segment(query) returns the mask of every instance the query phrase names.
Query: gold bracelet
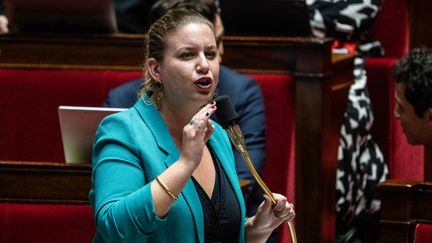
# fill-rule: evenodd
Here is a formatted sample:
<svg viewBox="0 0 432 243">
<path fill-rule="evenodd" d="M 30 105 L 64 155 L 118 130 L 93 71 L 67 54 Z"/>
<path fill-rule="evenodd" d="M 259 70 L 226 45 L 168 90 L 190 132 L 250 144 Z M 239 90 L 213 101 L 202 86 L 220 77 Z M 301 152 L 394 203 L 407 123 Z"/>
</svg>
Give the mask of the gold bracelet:
<svg viewBox="0 0 432 243">
<path fill-rule="evenodd" d="M 159 177 L 156 177 L 156 180 L 158 183 L 165 191 L 173 200 L 178 200 L 178 198 L 167 186 Z"/>
</svg>

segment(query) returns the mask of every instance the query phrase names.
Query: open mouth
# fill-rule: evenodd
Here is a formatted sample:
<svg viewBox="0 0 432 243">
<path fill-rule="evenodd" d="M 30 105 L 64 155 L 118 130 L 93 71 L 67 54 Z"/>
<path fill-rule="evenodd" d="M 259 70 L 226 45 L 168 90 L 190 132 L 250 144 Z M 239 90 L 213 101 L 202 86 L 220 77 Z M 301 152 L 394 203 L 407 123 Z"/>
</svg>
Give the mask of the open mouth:
<svg viewBox="0 0 432 243">
<path fill-rule="evenodd" d="M 211 78 L 202 78 L 200 79 L 194 83 L 199 89 L 206 90 L 210 89 L 212 86 L 212 82 Z"/>
</svg>

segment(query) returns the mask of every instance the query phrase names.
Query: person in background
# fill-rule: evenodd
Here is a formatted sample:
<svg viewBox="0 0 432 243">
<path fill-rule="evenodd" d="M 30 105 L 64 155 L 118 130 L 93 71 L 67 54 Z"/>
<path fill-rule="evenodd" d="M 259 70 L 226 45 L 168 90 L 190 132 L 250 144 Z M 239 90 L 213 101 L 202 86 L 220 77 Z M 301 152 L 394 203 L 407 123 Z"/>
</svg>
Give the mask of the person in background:
<svg viewBox="0 0 432 243">
<path fill-rule="evenodd" d="M 229 96 L 233 105 L 240 117 L 239 122 L 240 127 L 245 137 L 245 141 L 252 160 L 257 171 L 261 172 L 264 166 L 265 152 L 265 116 L 263 96 L 260 87 L 254 79 L 236 72 L 223 65 L 220 66 L 219 84 L 216 91 L 217 95 L 225 95 Z M 217 6 L 213 0 L 158 0 L 152 7 L 148 18 L 149 22 L 153 22 L 169 10 L 177 8 L 193 9 L 205 17 L 214 24 L 218 51 L 218 59 L 221 63 L 224 51 L 223 46 L 224 27 Z M 247 216 L 254 215 L 258 206 L 261 202 L 263 192 L 248 169 L 240 153 L 235 150 L 234 152 L 236 164 L 236 168 L 239 179 L 245 180 L 251 182 L 249 186 L 244 190 L 247 209 Z M 104 105 L 108 107 L 127 108 L 131 107 L 137 100 L 137 91 L 143 82 L 142 78 L 140 78 L 126 83 L 109 91 Z"/>
<path fill-rule="evenodd" d="M 396 101 L 395 116 L 399 119 L 409 144 L 417 145 L 421 144 L 426 145 L 432 145 L 432 50 L 424 48 L 417 48 L 410 51 L 408 55 L 400 59 L 393 68 L 392 75 L 397 82 L 395 97 Z"/>
<path fill-rule="evenodd" d="M 221 126 L 211 121 L 210 117 L 217 109 L 213 97 L 219 78 L 219 63 L 216 40 L 212 23 L 193 10 L 176 9 L 169 11 L 151 26 L 145 38 L 145 50 L 144 69 L 145 81 L 139 93 L 139 99 L 132 108 L 106 117 L 100 124 L 95 137 L 92 162 L 92 185 L 89 196 L 96 222 L 96 234 L 92 242 L 264 242 L 275 228 L 285 221 L 292 221 L 295 215 L 293 207 L 284 196 L 274 193 L 277 203 L 273 207 L 270 199 L 267 195 L 254 216 L 246 218 L 245 206 L 239 182 L 235 170 L 235 163 L 232 148 L 227 135 Z"/>
<path fill-rule="evenodd" d="M 0 34 L 3 33 L 7 33 L 9 32 L 8 25 L 8 20 L 6 16 L 4 14 L 5 11 L 4 6 L 3 0 L 0 0 Z"/>
<path fill-rule="evenodd" d="M 144 34 L 148 28 L 149 24 L 147 16 L 150 11 L 151 7 L 156 0 L 113 0 L 113 4 L 115 12 L 116 19 L 118 31 L 122 33 L 140 34 Z"/>
</svg>

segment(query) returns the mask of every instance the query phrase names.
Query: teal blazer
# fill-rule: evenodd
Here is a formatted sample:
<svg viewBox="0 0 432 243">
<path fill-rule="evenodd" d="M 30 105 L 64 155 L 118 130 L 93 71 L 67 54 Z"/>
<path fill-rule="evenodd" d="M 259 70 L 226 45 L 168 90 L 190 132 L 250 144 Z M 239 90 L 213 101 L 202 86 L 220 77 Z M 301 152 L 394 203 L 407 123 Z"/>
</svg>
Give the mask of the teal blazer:
<svg viewBox="0 0 432 243">
<path fill-rule="evenodd" d="M 89 198 L 94 212 L 96 231 L 93 242 L 97 243 L 108 242 L 155 242 L 159 243 L 170 242 L 181 242 L 188 243 L 199 242 L 204 243 L 204 219 L 201 204 L 193 182 L 189 180 L 179 196 L 179 200 L 174 202 L 171 209 L 163 219 L 156 216 L 149 183 L 165 170 L 179 158 L 180 154 L 161 115 L 147 96 L 144 100 L 140 99 L 131 109 L 108 116 L 104 119 L 97 130 L 93 148 L 92 169 L 92 187 L 89 194 Z M 226 133 L 218 124 L 214 123 L 215 131 L 209 140 L 209 144 L 218 158 L 235 192 L 241 211 L 242 219 L 239 232 L 238 242 L 244 242 L 245 207 L 238 177 L 236 173 L 232 148 Z"/>
</svg>

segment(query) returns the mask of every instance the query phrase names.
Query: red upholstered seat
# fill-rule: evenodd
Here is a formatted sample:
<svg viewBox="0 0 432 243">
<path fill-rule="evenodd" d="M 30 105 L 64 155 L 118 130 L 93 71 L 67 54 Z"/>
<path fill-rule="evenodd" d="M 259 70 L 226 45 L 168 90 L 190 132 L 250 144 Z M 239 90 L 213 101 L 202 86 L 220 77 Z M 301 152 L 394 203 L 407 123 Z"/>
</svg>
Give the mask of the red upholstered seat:
<svg viewBox="0 0 432 243">
<path fill-rule="evenodd" d="M 63 162 L 64 158 L 57 112 L 58 105 L 93 106 L 101 106 L 109 89 L 125 81 L 141 76 L 141 72 L 80 70 L 18 69 L 0 69 L 0 78 L 0 160 L 46 161 Z"/>
<path fill-rule="evenodd" d="M 394 101 L 395 83 L 391 76 L 391 70 L 395 62 L 407 52 L 409 47 L 409 30 L 408 7 L 407 0 L 392 0 L 390 1 L 383 1 L 382 9 L 379 13 L 372 28 L 372 39 L 380 41 L 385 49 L 385 56 L 378 58 L 373 57 L 366 59 L 365 66 L 368 78 L 368 85 L 375 119 L 372 131 L 373 137 L 381 148 L 385 159 L 389 167 L 389 178 L 422 180 L 424 176 L 422 168 L 424 163 L 422 146 L 413 146 L 408 144 L 399 122 L 394 116 L 395 100 Z"/>
<path fill-rule="evenodd" d="M 378 13 L 371 30 L 372 39 L 380 41 L 384 48 L 386 57 L 398 58 L 407 53 L 409 46 L 409 21 L 407 0 L 391 0 L 387 1 L 383 1 L 382 10 Z"/>
<path fill-rule="evenodd" d="M 414 243 L 432 243 L 432 224 L 417 224 L 416 227 L 414 237 Z"/>
<path fill-rule="evenodd" d="M 263 177 L 270 189 L 288 195 L 290 201 L 294 201 L 294 123 L 295 119 L 294 114 L 294 82 L 291 75 L 281 74 L 249 74 L 258 81 L 263 93 L 266 112 L 266 157 Z"/>
<path fill-rule="evenodd" d="M 294 139 L 295 138 L 294 129 L 295 114 L 294 109 L 294 81 L 292 76 L 287 74 L 249 74 L 257 80 L 261 87 L 263 93 L 265 105 L 267 126 L 266 131 L 266 158 L 264 167 L 263 178 L 270 190 L 286 195 L 290 202 L 294 202 L 295 196 L 294 192 L 295 187 L 294 182 L 295 182 Z M 285 224 L 279 234 L 280 242 L 290 242 L 290 238 L 288 228 Z"/>
<path fill-rule="evenodd" d="M 95 232 L 95 227 L 93 221 L 92 211 L 90 205 L 72 205 L 50 204 L 29 204 L 7 203 L 0 203 L 0 242 L 39 243 L 67 243 L 90 242 Z"/>
</svg>

